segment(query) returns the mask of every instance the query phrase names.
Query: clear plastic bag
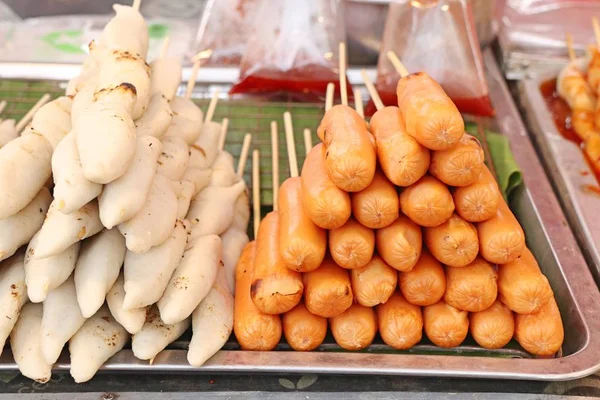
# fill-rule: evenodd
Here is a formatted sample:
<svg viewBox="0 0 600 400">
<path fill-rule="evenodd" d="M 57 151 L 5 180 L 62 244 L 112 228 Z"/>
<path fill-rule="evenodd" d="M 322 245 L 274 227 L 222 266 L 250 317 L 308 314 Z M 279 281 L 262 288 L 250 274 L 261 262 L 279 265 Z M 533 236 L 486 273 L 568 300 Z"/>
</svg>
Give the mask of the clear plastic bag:
<svg viewBox="0 0 600 400">
<path fill-rule="evenodd" d="M 382 49 L 379 57 L 376 87 L 385 105 L 397 105 L 396 88 L 399 76 L 385 54 L 392 49 L 410 72 L 425 71 L 442 86 L 461 112 L 474 115 L 491 116 L 495 114 L 489 98 L 489 93 L 484 73 L 482 58 L 470 5 L 467 0 L 402 0 L 391 4 L 385 26 Z M 374 113 L 375 107 L 370 101 L 366 110 L 367 115 Z"/>
<path fill-rule="evenodd" d="M 239 82 L 231 88 L 230 94 L 269 93 L 287 93 L 297 100 L 319 101 L 324 97 L 328 82 L 338 82 L 338 43 L 345 40 L 345 32 L 343 20 L 343 12 L 340 0 L 261 0 L 257 8 L 251 36 L 241 63 Z M 351 98 L 352 92 L 348 84 L 348 93 Z"/>
<path fill-rule="evenodd" d="M 206 65 L 218 66 L 239 65 L 245 50 L 251 32 L 258 0 L 207 0 L 198 31 L 194 48 L 195 54 L 205 51 L 209 54 Z"/>
</svg>

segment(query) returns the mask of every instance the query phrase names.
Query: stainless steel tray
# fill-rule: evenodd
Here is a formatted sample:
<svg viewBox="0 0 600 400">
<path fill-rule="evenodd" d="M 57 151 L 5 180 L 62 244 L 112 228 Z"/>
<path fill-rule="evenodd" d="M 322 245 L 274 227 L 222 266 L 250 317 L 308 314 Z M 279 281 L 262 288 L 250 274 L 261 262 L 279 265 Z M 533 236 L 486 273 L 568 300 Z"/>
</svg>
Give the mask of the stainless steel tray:
<svg viewBox="0 0 600 400">
<path fill-rule="evenodd" d="M 519 89 L 520 99 L 533 134 L 535 141 L 574 231 L 581 244 L 584 254 L 589 261 L 596 280 L 600 285 L 600 195 L 591 190 L 586 190 L 586 187 L 598 187 L 598 183 L 579 146 L 563 137 L 557 129 L 540 91 L 540 85 L 547 80 L 555 78 L 557 74 L 547 73 L 538 77 L 524 80 L 519 83 Z"/>
<path fill-rule="evenodd" d="M 232 341 L 201 368 L 189 367 L 186 358 L 187 336 L 172 345 L 154 359 L 152 365 L 136 359 L 130 349 L 123 350 L 105 364 L 103 371 L 158 373 L 282 373 L 363 374 L 548 380 L 568 380 L 586 376 L 600 369 L 600 336 L 592 332 L 600 332 L 600 295 L 535 152 L 491 52 L 487 51 L 484 56 L 492 99 L 497 111 L 496 120 L 480 120 L 484 124 L 508 136 L 511 142 L 515 158 L 523 171 L 526 185 L 515 193 L 511 206 L 524 227 L 530 246 L 555 291 L 566 330 L 565 341 L 560 358 L 534 359 L 513 343 L 507 349 L 488 351 L 469 344 L 450 350 L 442 350 L 424 342 L 410 351 L 399 353 L 380 343 L 373 344 L 367 351 L 353 353 L 341 351 L 330 339 L 318 351 L 305 353 L 289 351 L 283 342 L 275 352 L 249 352 L 237 350 L 236 342 Z M 306 127 L 315 128 L 322 105 L 278 104 L 277 116 L 265 103 L 243 103 L 244 109 L 234 108 L 234 101 L 221 103 L 214 119 L 231 116 L 230 131 L 234 141 L 227 144 L 235 157 L 239 152 L 239 139 L 244 131 L 252 132 L 257 141 L 252 145 L 261 147 L 261 169 L 268 175 L 270 159 L 268 124 L 272 118 L 281 118 L 281 109 L 291 108 L 296 131 L 300 132 Z M 17 370 L 10 352 L 6 351 L 0 358 L 0 370 Z M 22 110 L 26 108 L 25 96 L 30 104 L 37 96 L 23 89 L 16 100 Z M 69 369 L 69 357 L 65 352 L 55 367 L 58 371 Z M 286 176 L 287 167 L 282 157 L 281 177 Z M 204 98 L 214 86 L 208 85 L 201 94 Z M 262 176 L 263 187 L 269 187 L 270 180 Z M 0 101 L 3 93 L 2 84 L 0 80 Z M 268 205 L 270 196 L 262 194 Z M 298 153 L 302 154 L 303 146 L 297 146 Z M 285 154 L 283 146 L 280 153 Z"/>
</svg>

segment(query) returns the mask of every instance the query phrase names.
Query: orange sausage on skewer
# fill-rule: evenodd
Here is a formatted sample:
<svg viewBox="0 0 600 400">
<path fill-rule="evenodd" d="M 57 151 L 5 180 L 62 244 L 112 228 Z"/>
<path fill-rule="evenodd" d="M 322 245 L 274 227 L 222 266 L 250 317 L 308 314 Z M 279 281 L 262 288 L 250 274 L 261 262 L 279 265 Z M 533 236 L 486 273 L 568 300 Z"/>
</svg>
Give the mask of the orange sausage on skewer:
<svg viewBox="0 0 600 400">
<path fill-rule="evenodd" d="M 283 323 L 283 332 L 287 342 L 294 351 L 310 351 L 315 349 L 324 342 L 327 331 L 327 319 L 310 313 L 302 301 L 296 307 L 284 314 L 282 319 Z"/>
<path fill-rule="evenodd" d="M 275 348 L 281 339 L 282 327 L 280 316 L 266 314 L 259 310 L 252 301 L 250 294 L 250 290 L 254 268 L 254 262 L 256 247 L 256 242 L 252 241 L 245 246 L 236 267 L 236 280 L 234 310 L 234 333 L 237 340 L 243 350 L 267 351 Z"/>
<path fill-rule="evenodd" d="M 409 217 L 412 221 L 424 227 L 434 227 L 439 225 L 448 220 L 454 211 L 454 204 L 451 193 L 446 185 L 430 175 L 426 175 L 414 184 L 402 190 L 400 197 L 400 204 L 402 213 Z"/>
<path fill-rule="evenodd" d="M 479 245 L 477 231 L 474 225 L 460 218 L 457 214 L 453 214 L 447 221 L 436 227 L 424 229 L 424 241 L 434 257 L 444 264 L 453 267 L 463 267 L 469 264 L 474 260 L 479 251 Z"/>
<path fill-rule="evenodd" d="M 520 314 L 529 314 L 537 312 L 553 297 L 553 293 L 547 278 L 543 275 L 535 258 L 529 249 L 525 248 L 521 257 L 511 262 L 498 267 L 498 281 L 499 299 L 513 311 Z"/>
<path fill-rule="evenodd" d="M 408 349 L 419 343 L 422 338 L 423 322 L 422 312 L 420 307 L 413 305 L 406 301 L 397 290 L 386 303 L 378 305 L 376 310 L 379 329 L 380 334 L 384 342 L 393 348 L 399 350 L 403 350 Z"/>
<path fill-rule="evenodd" d="M 352 209 L 354 217 L 364 226 L 373 229 L 378 229 L 389 225 L 398 217 L 399 209 L 399 198 L 395 186 L 387 178 L 380 169 L 377 169 L 373 180 L 369 186 L 363 190 L 352 194 Z"/>
<path fill-rule="evenodd" d="M 423 307 L 424 325 L 424 329 L 427 336 L 432 342 L 438 346 L 445 348 L 457 347 L 462 343 L 468 334 L 469 326 L 468 313 L 465 311 L 461 311 L 442 301 L 430 306 Z"/>
<path fill-rule="evenodd" d="M 536 314 L 515 315 L 515 338 L 524 349 L 532 354 L 542 356 L 551 356 L 558 352 L 562 345 L 564 340 L 564 329 L 559 309 L 553 296 Z"/>
<path fill-rule="evenodd" d="M 426 174 L 430 161 L 430 153 L 428 149 L 421 145 L 411 136 L 407 134 L 404 122 L 400 109 L 396 107 L 385 107 L 374 114 L 370 121 L 370 127 L 376 143 L 379 162 L 383 171 L 390 181 L 396 185 L 404 187 L 412 185 Z"/>
<path fill-rule="evenodd" d="M 470 323 L 470 332 L 474 340 L 482 347 L 488 349 L 498 349 L 503 347 L 510 342 L 514 334 L 514 317 L 511 310 L 497 299 L 490 307 L 482 311 L 470 313 L 469 317 Z"/>
<path fill-rule="evenodd" d="M 400 271 L 410 271 L 417 262 L 421 253 L 422 245 L 422 235 L 421 228 L 404 215 L 400 215 L 396 221 L 390 225 L 376 232 L 376 244 L 378 252 L 388 265 Z"/>
<path fill-rule="evenodd" d="M 399 284 L 402 294 L 409 303 L 419 306 L 428 306 L 436 303 L 443 297 L 446 290 L 446 276 L 443 268 L 440 262 L 431 255 L 425 247 L 422 251 L 418 261 L 412 270 L 405 272 L 399 272 Z"/>
<path fill-rule="evenodd" d="M 483 222 L 477 224 L 477 228 L 480 248 L 480 254 L 488 261 L 495 264 L 505 264 L 518 258 L 522 253 L 525 248 L 525 235 L 519 223 L 504 200 L 500 199 L 498 209 L 494 217 Z"/>
<path fill-rule="evenodd" d="M 377 324 L 375 312 L 372 308 L 362 306 L 358 304 L 354 304 L 341 314 L 330 319 L 330 325 L 333 336 L 337 344 L 344 349 L 349 350 L 360 350 L 369 346 L 372 342 L 377 332 Z"/>
<path fill-rule="evenodd" d="M 497 274 L 493 266 L 481 258 L 478 258 L 469 265 L 462 267 L 446 267 L 446 277 L 447 285 L 444 299 L 446 303 L 460 310 L 474 312 L 485 310 L 493 304 L 497 296 Z"/>
<path fill-rule="evenodd" d="M 447 150 L 457 144 L 464 134 L 464 123 L 461 115 L 456 106 L 437 82 L 424 72 L 418 72 L 405 76 L 399 80 L 396 91 L 398 99 L 398 104 L 405 122 L 407 133 L 412 136 L 422 145 L 432 150 Z"/>
<path fill-rule="evenodd" d="M 436 151 L 431 154 L 431 163 L 428 171 L 435 177 L 444 183 L 450 186 L 466 186 L 475 183 L 484 165 L 484 152 L 478 140 L 474 137 L 465 133 L 457 145 L 447 150 L 440 151 Z"/>
<path fill-rule="evenodd" d="M 332 259 L 326 257 L 321 266 L 317 269 L 310 272 L 304 273 L 303 277 L 305 286 L 305 304 L 307 308 L 311 313 L 322 317 L 329 318 L 339 315 L 352 305 L 353 299 L 350 277 L 348 271 L 335 264 Z"/>
<path fill-rule="evenodd" d="M 341 227 L 350 217 L 352 211 L 350 197 L 348 193 L 338 188 L 330 178 L 327 172 L 325 158 L 326 149 L 323 143 L 319 143 L 311 149 L 304 162 L 301 175 L 302 191 L 302 200 L 305 211 L 314 223 L 318 226 L 325 229 L 333 229 Z"/>
<path fill-rule="evenodd" d="M 279 214 L 276 210 L 267 215 L 261 223 L 258 232 L 253 279 L 251 289 L 251 296 L 254 303 L 261 311 L 270 314 L 282 314 L 292 309 L 300 302 L 304 287 L 301 274 L 286 267 L 279 253 Z"/>
<path fill-rule="evenodd" d="M 476 182 L 470 185 L 456 188 L 453 193 L 453 198 L 457 213 L 465 220 L 471 222 L 482 222 L 491 218 L 496 214 L 500 202 L 503 201 L 501 192 L 495 179 L 487 167 L 484 165 Z"/>
<path fill-rule="evenodd" d="M 286 266 L 294 271 L 305 272 L 311 271 L 319 267 L 323 260 L 327 246 L 327 240 L 325 230 L 315 225 L 309 217 L 302 202 L 301 183 L 299 176 L 285 179 L 279 190 L 279 248 L 281 257 Z"/>
<path fill-rule="evenodd" d="M 375 233 L 370 229 L 365 227 L 357 222 L 354 218 L 350 218 L 343 226 L 337 229 L 333 229 L 329 231 L 329 247 L 331 256 L 337 265 L 347 269 L 351 269 L 364 267 L 372 258 L 375 246 Z"/>
<path fill-rule="evenodd" d="M 372 137 L 367 129 L 364 121 L 356 111 L 350 107 L 343 105 L 336 105 L 326 112 L 318 128 L 317 134 L 326 146 L 326 163 L 329 176 L 338 188 L 350 192 L 356 192 L 365 189 L 373 179 L 376 167 L 376 153 Z"/>
<path fill-rule="evenodd" d="M 397 286 L 397 271 L 386 264 L 384 260 L 376 254 L 367 265 L 361 268 L 351 269 L 351 283 L 355 299 L 360 304 L 367 307 L 373 307 L 379 304 L 385 303 L 393 293 Z"/>
</svg>

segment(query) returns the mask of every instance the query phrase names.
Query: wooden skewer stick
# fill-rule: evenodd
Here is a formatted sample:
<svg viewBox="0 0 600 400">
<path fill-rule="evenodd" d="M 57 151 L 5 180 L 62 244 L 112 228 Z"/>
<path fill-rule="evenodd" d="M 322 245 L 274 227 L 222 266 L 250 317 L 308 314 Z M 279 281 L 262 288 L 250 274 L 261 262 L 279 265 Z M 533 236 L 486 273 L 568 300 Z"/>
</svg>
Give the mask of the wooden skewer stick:
<svg viewBox="0 0 600 400">
<path fill-rule="evenodd" d="M 386 54 L 388 58 L 394 67 L 397 72 L 403 77 L 404 77 L 410 74 L 409 73 L 405 66 L 402 63 L 396 54 L 391 50 L 389 50 Z"/>
<path fill-rule="evenodd" d="M 170 39 L 170 37 L 168 36 L 164 39 L 163 43 L 161 47 L 161 51 L 159 57 L 161 59 L 165 58 L 168 50 Z"/>
<path fill-rule="evenodd" d="M 596 41 L 598 47 L 600 47 L 600 23 L 597 17 L 594 16 L 592 19 L 593 28 Z"/>
<path fill-rule="evenodd" d="M 333 104 L 333 100 L 335 88 L 335 84 L 330 82 L 327 86 L 326 92 L 326 96 L 325 109 L 327 111 L 332 108 Z"/>
<path fill-rule="evenodd" d="M 51 97 L 49 93 L 45 93 L 36 103 L 25 115 L 17 124 L 15 127 L 16 131 L 19 132 L 28 124 L 38 110 L 49 101 Z"/>
<path fill-rule="evenodd" d="M 284 116 L 284 125 L 287 147 L 288 157 L 291 177 L 298 177 L 299 173 L 297 160 L 297 156 L 295 146 L 292 121 L 290 112 L 286 111 L 283 116 Z"/>
<path fill-rule="evenodd" d="M 257 238 L 258 232 L 261 216 L 261 207 L 260 184 L 260 165 L 259 150 L 254 149 L 252 156 L 252 183 L 253 205 L 253 214 L 254 236 L 255 240 Z"/>
<path fill-rule="evenodd" d="M 339 42 L 339 81 L 340 85 L 341 101 L 342 105 L 348 105 L 347 91 L 346 78 L 346 47 L 344 42 Z"/>
<path fill-rule="evenodd" d="M 273 209 L 275 212 L 278 208 L 279 188 L 279 154 L 278 131 L 277 122 L 272 120 L 270 125 L 271 133 L 271 137 L 272 159 L 272 189 Z"/>
<path fill-rule="evenodd" d="M 7 106 L 7 102 L 4 100 L 0 102 L 0 114 L 2 114 L 2 113 L 6 107 Z"/>
<path fill-rule="evenodd" d="M 369 77 L 365 69 L 361 69 L 361 75 L 371 98 L 377 110 L 380 110 L 384 108 L 384 105 L 377 91 Z"/>
<path fill-rule="evenodd" d="M 313 146 L 312 141 L 312 137 L 310 129 L 306 128 L 304 130 L 304 139 L 305 149 L 305 153 L 307 156 Z"/>
<path fill-rule="evenodd" d="M 219 140 L 218 148 L 222 151 L 224 147 L 226 140 L 228 130 L 229 120 L 228 118 L 223 118 L 221 126 L 221 132 Z"/>
<path fill-rule="evenodd" d="M 249 132 L 244 137 L 241 151 L 237 169 L 237 174 L 240 179 L 242 179 L 245 171 L 245 168 L 249 152 L 252 136 Z"/>
<path fill-rule="evenodd" d="M 211 122 L 218 102 L 219 91 L 217 88 L 213 94 L 213 95 L 209 104 L 205 119 L 205 122 Z"/>
<path fill-rule="evenodd" d="M 190 99 L 194 89 L 196 81 L 197 76 L 201 66 L 201 62 L 199 61 L 195 61 L 193 65 L 191 73 L 187 84 L 185 96 L 186 99 Z"/>
<path fill-rule="evenodd" d="M 354 93 L 355 103 L 355 109 L 362 119 L 364 119 L 364 112 L 362 96 L 360 89 L 356 88 L 355 88 L 353 92 Z"/>
<path fill-rule="evenodd" d="M 569 58 L 570 61 L 575 61 L 576 57 L 573 47 L 572 37 L 570 33 L 566 33 L 566 42 Z"/>
<path fill-rule="evenodd" d="M 133 0 L 132 8 L 137 11 L 139 11 L 141 4 L 141 0 Z"/>
</svg>

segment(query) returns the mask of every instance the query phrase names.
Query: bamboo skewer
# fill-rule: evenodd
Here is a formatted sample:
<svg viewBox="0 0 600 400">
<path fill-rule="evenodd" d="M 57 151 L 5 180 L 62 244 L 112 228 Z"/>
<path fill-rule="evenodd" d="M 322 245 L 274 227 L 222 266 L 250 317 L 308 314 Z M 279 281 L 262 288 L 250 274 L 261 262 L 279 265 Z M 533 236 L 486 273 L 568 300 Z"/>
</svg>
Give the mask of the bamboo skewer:
<svg viewBox="0 0 600 400">
<path fill-rule="evenodd" d="M 170 42 L 170 38 L 168 35 L 164 40 L 162 45 L 161 47 L 161 51 L 159 57 L 160 59 L 164 59 L 166 56 Z"/>
<path fill-rule="evenodd" d="M 28 124 L 38 110 L 49 101 L 51 97 L 49 93 L 44 94 L 16 125 L 15 128 L 16 131 L 19 132 Z"/>
<path fill-rule="evenodd" d="M 313 146 L 312 142 L 312 138 L 310 129 L 306 128 L 305 128 L 303 132 L 304 136 L 305 154 L 306 156 L 309 153 Z"/>
<path fill-rule="evenodd" d="M 218 102 L 219 91 L 217 88 L 213 94 L 213 95 L 209 104 L 205 119 L 205 122 L 211 122 Z"/>
<path fill-rule="evenodd" d="M 572 37 L 570 33 L 566 33 L 566 41 L 567 49 L 570 62 L 575 61 L 576 57 L 573 47 Z"/>
<path fill-rule="evenodd" d="M 137 11 L 139 11 L 141 4 L 141 0 L 133 0 L 132 8 Z"/>
<path fill-rule="evenodd" d="M 332 108 L 333 104 L 333 100 L 335 88 L 335 84 L 330 82 L 327 86 L 326 92 L 326 96 L 325 109 L 327 111 Z"/>
<path fill-rule="evenodd" d="M 271 130 L 271 138 L 272 160 L 272 187 L 273 209 L 275 212 L 278 208 L 279 186 L 279 153 L 278 132 L 277 121 L 272 121 L 270 126 Z"/>
<path fill-rule="evenodd" d="M 600 23 L 597 17 L 593 16 L 595 17 L 592 17 L 592 21 L 594 32 L 596 42 L 598 47 L 600 47 Z"/>
<path fill-rule="evenodd" d="M 339 78 L 341 98 L 341 105 L 348 105 L 347 91 L 346 76 L 346 47 L 344 42 L 339 42 Z"/>
<path fill-rule="evenodd" d="M 243 177 L 248 157 L 252 136 L 249 132 L 244 137 L 237 168 L 237 175 L 241 180 Z"/>
<path fill-rule="evenodd" d="M 354 93 L 355 105 L 355 109 L 362 119 L 364 119 L 364 112 L 362 96 L 360 89 L 356 88 L 355 88 L 353 92 Z"/>
<path fill-rule="evenodd" d="M 253 219 L 254 237 L 256 241 L 258 234 L 258 230 L 260 222 L 261 216 L 260 176 L 259 154 L 259 150 L 254 149 L 252 156 L 252 184 L 253 206 Z"/>
<path fill-rule="evenodd" d="M 377 91 L 372 82 L 368 76 L 366 71 L 367 70 L 363 69 L 361 71 L 361 75 L 371 98 L 377 110 L 380 110 L 384 108 L 384 105 Z"/>
<path fill-rule="evenodd" d="M 190 99 L 194 88 L 195 86 L 197 76 L 201 66 L 201 62 L 199 61 L 195 61 L 193 65 L 192 69 L 187 85 L 185 95 L 184 97 L 187 99 Z"/>
<path fill-rule="evenodd" d="M 394 67 L 397 72 L 403 77 L 404 77 L 410 74 L 409 73 L 405 66 L 402 63 L 396 54 L 391 50 L 386 53 L 387 57 Z"/>
<path fill-rule="evenodd" d="M 223 118 L 221 125 L 221 134 L 220 134 L 218 147 L 221 152 L 224 148 L 228 131 L 229 119 L 227 118 Z"/>
<path fill-rule="evenodd" d="M 4 100 L 0 102 L 0 114 L 2 114 L 2 113 L 6 107 L 7 106 L 7 102 Z"/>
<path fill-rule="evenodd" d="M 288 157 L 291 177 L 298 177 L 299 175 L 298 165 L 294 139 L 292 122 L 291 115 L 287 110 L 284 114 L 284 125 L 287 147 Z"/>
</svg>

